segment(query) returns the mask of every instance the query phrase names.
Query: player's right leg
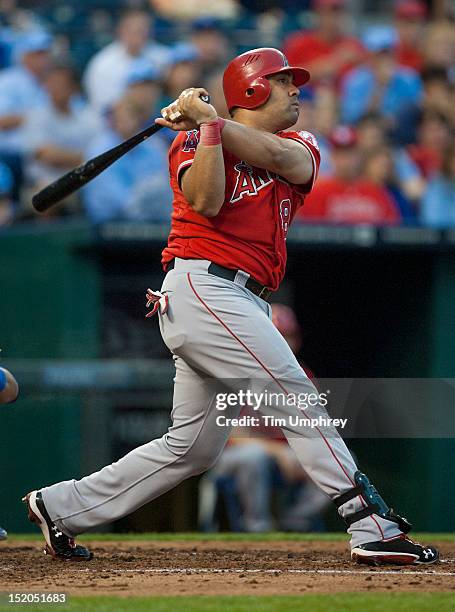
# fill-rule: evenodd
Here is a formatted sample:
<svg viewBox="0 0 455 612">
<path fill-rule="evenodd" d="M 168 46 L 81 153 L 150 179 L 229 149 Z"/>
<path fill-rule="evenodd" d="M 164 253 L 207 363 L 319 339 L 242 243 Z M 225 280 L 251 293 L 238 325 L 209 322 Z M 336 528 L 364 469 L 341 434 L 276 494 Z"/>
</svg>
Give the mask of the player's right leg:
<svg viewBox="0 0 455 612">
<path fill-rule="evenodd" d="M 217 415 L 214 405 L 219 388 L 215 388 L 212 380 L 204 377 L 180 358 L 176 358 L 176 372 L 171 426 L 164 436 L 135 449 L 119 460 L 82 479 L 64 481 L 31 493 L 23 499 L 28 505 L 29 518 L 41 528 L 47 544 L 47 552 L 56 557 L 68 559 L 90 558 L 88 551 L 82 547 L 74 548 L 73 538 L 89 529 L 119 519 L 171 489 L 183 480 L 206 470 L 216 461 L 225 444 L 231 428 L 218 428 L 214 421 Z M 238 410 L 234 408 L 228 411 L 232 417 L 237 416 Z"/>
</svg>

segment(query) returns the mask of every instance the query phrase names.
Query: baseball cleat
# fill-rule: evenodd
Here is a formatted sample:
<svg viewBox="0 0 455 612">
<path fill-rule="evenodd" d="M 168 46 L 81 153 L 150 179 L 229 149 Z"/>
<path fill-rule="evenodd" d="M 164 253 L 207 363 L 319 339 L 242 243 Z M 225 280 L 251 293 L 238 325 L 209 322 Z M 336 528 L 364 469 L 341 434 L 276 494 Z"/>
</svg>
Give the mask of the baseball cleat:
<svg viewBox="0 0 455 612">
<path fill-rule="evenodd" d="M 0 527 L 0 540 L 6 540 L 7 538 L 7 531 Z"/>
<path fill-rule="evenodd" d="M 74 539 L 61 532 L 57 526 L 51 519 L 45 507 L 40 491 L 32 491 L 25 496 L 22 500 L 26 503 L 28 511 L 28 517 L 31 522 L 36 524 L 41 530 L 46 542 L 46 547 L 43 553 L 51 555 L 54 558 L 65 560 L 85 561 L 90 559 L 94 556 L 89 550 L 82 546 L 76 545 Z"/>
<path fill-rule="evenodd" d="M 403 534 L 391 540 L 373 542 L 360 545 L 352 549 L 351 554 L 351 559 L 356 562 L 372 565 L 385 565 L 387 564 L 406 565 L 431 564 L 439 560 L 439 553 L 437 549 L 431 546 L 425 547 L 420 544 L 413 541 Z"/>
</svg>

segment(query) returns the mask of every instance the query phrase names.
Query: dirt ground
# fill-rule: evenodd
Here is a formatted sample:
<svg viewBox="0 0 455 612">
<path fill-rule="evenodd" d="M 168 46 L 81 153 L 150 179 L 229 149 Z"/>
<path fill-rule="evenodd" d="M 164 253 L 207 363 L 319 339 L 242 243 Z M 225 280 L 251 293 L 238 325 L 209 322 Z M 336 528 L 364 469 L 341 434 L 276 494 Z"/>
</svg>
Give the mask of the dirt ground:
<svg viewBox="0 0 455 612">
<path fill-rule="evenodd" d="M 351 564 L 345 542 L 226 542 L 89 542 L 89 548 L 96 554 L 91 562 L 62 562 L 43 555 L 41 543 L 25 541 L 3 542 L 0 547 L 0 592 L 64 592 L 71 595 L 203 595 L 261 595 L 315 593 L 331 593 L 345 591 L 455 591 L 455 543 L 439 543 L 444 562 L 426 567 L 373 567 Z"/>
</svg>

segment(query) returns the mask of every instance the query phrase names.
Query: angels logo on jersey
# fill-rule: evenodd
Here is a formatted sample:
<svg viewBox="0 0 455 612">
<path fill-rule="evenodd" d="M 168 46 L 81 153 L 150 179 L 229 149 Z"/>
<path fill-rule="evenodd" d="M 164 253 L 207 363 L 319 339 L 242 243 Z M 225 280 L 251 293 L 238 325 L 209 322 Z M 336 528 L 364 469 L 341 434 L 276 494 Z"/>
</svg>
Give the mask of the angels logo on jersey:
<svg viewBox="0 0 455 612">
<path fill-rule="evenodd" d="M 237 173 L 236 182 L 233 192 L 230 199 L 231 204 L 240 200 L 245 196 L 251 196 L 255 195 L 264 187 L 273 182 L 273 180 L 268 171 L 264 169 L 254 168 L 250 165 L 242 161 L 233 166 Z"/>
<path fill-rule="evenodd" d="M 298 133 L 302 139 L 307 141 L 311 144 L 319 151 L 319 147 L 316 138 L 310 132 L 304 131 L 299 131 Z"/>
<path fill-rule="evenodd" d="M 196 130 L 186 131 L 186 139 L 182 149 L 185 152 L 195 151 L 197 147 L 198 143 L 198 131 Z"/>
</svg>

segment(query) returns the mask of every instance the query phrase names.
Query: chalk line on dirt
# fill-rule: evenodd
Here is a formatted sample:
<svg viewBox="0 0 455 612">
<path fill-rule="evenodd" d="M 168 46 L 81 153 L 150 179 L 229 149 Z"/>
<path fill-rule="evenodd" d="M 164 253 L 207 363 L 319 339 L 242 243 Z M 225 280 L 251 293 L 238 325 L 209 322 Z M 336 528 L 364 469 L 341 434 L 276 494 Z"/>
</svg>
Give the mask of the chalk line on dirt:
<svg viewBox="0 0 455 612">
<path fill-rule="evenodd" d="M 65 570 L 77 573 L 137 573 L 141 574 L 145 573 L 154 574 L 224 574 L 228 573 L 249 574 L 310 574 L 332 574 L 355 575 L 366 575 L 371 576 L 375 575 L 438 576 L 455 576 L 455 572 L 446 572 L 434 570 L 428 570 L 414 571 L 398 569 L 386 570 L 371 569 L 367 570 L 327 569 L 253 569 L 231 568 L 137 568 L 113 569 L 73 568 L 66 567 Z M 12 570 L 13 566 L 0 566 L 1 571 Z"/>
</svg>

